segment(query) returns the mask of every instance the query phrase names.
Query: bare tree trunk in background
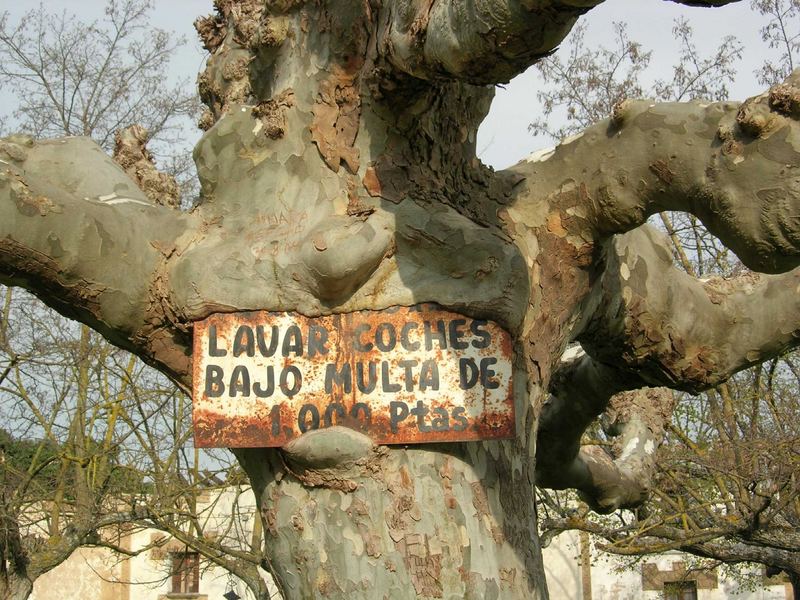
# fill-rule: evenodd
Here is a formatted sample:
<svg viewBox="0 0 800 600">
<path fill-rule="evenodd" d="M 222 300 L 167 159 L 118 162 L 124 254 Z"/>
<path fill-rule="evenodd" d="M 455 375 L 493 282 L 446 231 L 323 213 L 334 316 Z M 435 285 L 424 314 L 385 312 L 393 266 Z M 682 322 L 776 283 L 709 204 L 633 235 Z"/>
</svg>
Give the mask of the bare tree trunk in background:
<svg viewBox="0 0 800 600">
<path fill-rule="evenodd" d="M 554 48 L 581 14 L 597 2 L 482 2 L 469 14 L 460 2 L 351 2 L 325 4 L 218 2 L 218 14 L 197 23 L 212 57 L 200 81 L 208 129 L 195 154 L 202 185 L 202 204 L 188 215 L 157 204 L 84 138 L 41 142 L 15 137 L 4 142 L 0 216 L 0 281 L 27 287 L 64 313 L 82 321 L 162 370 L 186 389 L 191 383 L 191 324 L 216 312 L 253 310 L 292 311 L 309 316 L 435 302 L 450 310 L 496 321 L 514 336 L 517 437 L 512 441 L 381 448 L 359 433 L 337 428 L 305 434 L 281 450 L 237 450 L 256 492 L 271 566 L 286 600 L 306 598 L 547 598 L 533 499 L 536 460 L 542 479 L 569 470 L 557 485 L 576 485 L 605 508 L 608 490 L 573 452 L 583 430 L 569 420 L 591 422 L 613 393 L 650 385 L 696 390 L 712 385 L 738 369 L 797 344 L 796 272 L 800 250 L 797 188 L 785 165 L 800 165 L 795 82 L 741 105 L 625 103 L 611 117 L 548 155 L 496 174 L 475 159 L 475 134 L 492 98 L 491 84 L 506 80 Z M 693 212 L 752 268 L 777 274 L 713 289 L 678 272 L 656 234 L 640 227 L 650 214 L 666 209 Z M 586 389 L 571 389 L 554 376 L 566 346 L 579 339 L 588 353 L 575 367 Z M 547 414 L 551 443 L 536 446 L 539 414 Z M 638 482 L 619 479 L 620 499 Z M 631 464 L 648 464 L 646 443 Z M 702 327 L 694 326 L 686 308 L 702 315 Z"/>
</svg>

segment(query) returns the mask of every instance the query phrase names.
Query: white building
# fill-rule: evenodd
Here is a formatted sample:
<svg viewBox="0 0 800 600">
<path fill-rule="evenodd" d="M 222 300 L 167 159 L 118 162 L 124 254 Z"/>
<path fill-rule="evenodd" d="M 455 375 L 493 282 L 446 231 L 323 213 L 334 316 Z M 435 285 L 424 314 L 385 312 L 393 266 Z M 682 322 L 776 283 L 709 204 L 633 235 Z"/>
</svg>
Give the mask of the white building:
<svg viewBox="0 0 800 600">
<path fill-rule="evenodd" d="M 720 572 L 695 572 L 690 567 L 693 558 L 677 551 L 642 559 L 635 568 L 620 570 L 621 560 L 617 557 L 592 550 L 588 534 L 572 531 L 559 534 L 543 552 L 551 600 L 790 600 L 794 598 L 790 584 L 775 578 L 768 579 L 760 575 L 761 571 L 754 572 L 751 577 L 756 583 L 753 590 L 742 589 L 738 582 L 727 578 Z"/>
<path fill-rule="evenodd" d="M 107 533 L 107 538 L 122 549 L 136 555 L 127 556 L 102 547 L 81 548 L 72 555 L 70 559 L 36 580 L 31 600 L 228 600 L 238 597 L 244 599 L 253 597 L 244 584 L 225 570 L 212 564 L 196 552 L 160 531 L 152 529 L 129 529 L 128 531 Z M 201 519 L 205 536 L 222 536 L 229 545 L 239 543 L 244 550 L 251 539 L 253 519 L 257 518 L 255 500 L 250 489 L 238 495 L 232 488 L 221 492 L 206 492 L 198 498 L 197 513 Z M 275 597 L 280 598 L 270 576 L 265 571 L 258 569 Z M 239 515 L 235 522 L 231 520 L 231 515 Z"/>
<path fill-rule="evenodd" d="M 122 535 L 114 542 L 129 552 L 146 549 L 137 555 L 128 557 L 104 548 L 81 548 L 67 561 L 35 582 L 32 600 L 221 600 L 252 597 L 244 584 L 221 568 L 211 565 L 199 555 L 177 541 L 156 530 L 136 530 Z M 752 591 L 740 589 L 734 581 L 726 580 L 722 573 L 687 572 L 688 557 L 680 552 L 642 559 L 635 569 L 619 570 L 619 558 L 601 553 L 592 554 L 588 534 L 566 532 L 556 537 L 544 551 L 544 556 L 550 595 L 553 600 L 794 600 L 789 583 L 766 579 Z M 249 491 L 239 496 L 230 491 L 218 495 L 201 498 L 198 512 L 203 514 L 205 532 L 227 532 L 228 540 L 249 542 L 253 521 L 257 517 L 253 495 Z M 260 571 L 277 600 L 278 594 L 267 572 Z M 231 523 L 231 514 L 239 514 L 238 522 Z M 233 511 L 234 500 L 239 508 Z"/>
</svg>

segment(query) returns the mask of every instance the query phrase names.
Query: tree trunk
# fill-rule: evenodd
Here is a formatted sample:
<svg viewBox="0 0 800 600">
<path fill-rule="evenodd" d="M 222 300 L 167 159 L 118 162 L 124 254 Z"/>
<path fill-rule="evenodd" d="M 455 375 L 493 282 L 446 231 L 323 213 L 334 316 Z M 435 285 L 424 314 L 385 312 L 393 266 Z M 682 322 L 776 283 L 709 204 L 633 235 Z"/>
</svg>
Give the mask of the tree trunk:
<svg viewBox="0 0 800 600">
<path fill-rule="evenodd" d="M 0 600 L 25 600 L 29 597 L 33 590 L 33 581 L 27 577 L 17 575 L 13 573 L 9 573 L 0 580 Z"/>
<path fill-rule="evenodd" d="M 546 588 L 537 535 L 530 462 L 517 442 L 477 443 L 402 449 L 368 448 L 364 455 L 336 466 L 305 466 L 299 458 L 261 450 L 237 451 L 258 493 L 259 506 L 266 529 L 266 547 L 274 576 L 286 600 L 315 598 L 412 600 L 421 598 L 514 599 L 547 598 Z M 334 445 L 341 449 L 348 447 L 345 432 Z"/>
<path fill-rule="evenodd" d="M 287 257 L 294 284 L 286 286 L 281 273 L 277 277 L 278 298 L 255 297 L 267 292 L 206 275 L 226 256 L 213 247 L 190 248 L 173 277 L 182 293 L 198 294 L 204 305 L 188 302 L 198 316 L 212 306 L 243 306 L 324 314 L 331 305 L 342 311 L 414 304 L 428 299 L 463 314 L 483 314 L 517 333 L 525 313 L 529 284 L 520 252 L 500 223 L 497 211 L 508 203 L 515 177 L 495 176 L 475 159 L 475 135 L 493 90 L 456 81 L 426 81 L 390 68 L 376 53 L 385 14 L 371 13 L 362 3 L 339 3 L 335 11 L 301 12 L 297 38 L 279 46 L 272 68 L 285 70 L 270 99 L 254 109 L 237 107 L 242 89 L 229 74 L 238 49 L 225 19 L 200 24 L 214 53 L 200 84 L 209 108 L 205 123 L 215 123 L 196 150 L 207 212 L 224 215 L 226 222 L 257 222 L 263 209 L 241 200 L 279 193 L 289 229 L 281 232 L 267 226 L 252 248 L 256 258 Z M 308 434 L 284 450 L 236 450 L 258 498 L 272 571 L 286 600 L 314 598 L 520 598 L 547 598 L 535 517 L 531 399 L 527 394 L 526 346 L 516 348 L 516 441 L 381 448 L 355 432 L 327 430 Z M 221 159 L 228 147 L 253 161 L 235 165 L 236 174 Z M 557 325 L 541 336 L 547 348 L 563 343 Z M 328 65 L 322 71 L 317 64 L 318 48 L 325 47 Z M 538 377 L 531 384 L 537 402 L 544 387 Z M 569 310 L 549 316 L 555 324 L 568 317 Z M 274 140 L 266 144 L 252 133 L 262 131 Z M 313 291 L 311 296 L 296 294 L 304 285 Z M 254 85 L 251 74 L 242 85 Z"/>
<path fill-rule="evenodd" d="M 791 571 L 787 572 L 792 590 L 793 599 L 797 600 L 800 596 L 800 573 Z"/>
</svg>

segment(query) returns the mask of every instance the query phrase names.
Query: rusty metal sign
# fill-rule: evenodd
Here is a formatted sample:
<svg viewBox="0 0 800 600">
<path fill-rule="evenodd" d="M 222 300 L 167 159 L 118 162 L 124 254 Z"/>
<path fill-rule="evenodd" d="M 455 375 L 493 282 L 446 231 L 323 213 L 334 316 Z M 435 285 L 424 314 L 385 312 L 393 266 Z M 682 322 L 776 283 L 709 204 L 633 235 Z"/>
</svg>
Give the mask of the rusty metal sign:
<svg viewBox="0 0 800 600">
<path fill-rule="evenodd" d="M 512 345 L 510 335 L 494 322 L 471 319 L 430 304 L 311 318 L 293 313 L 251 312 L 213 315 L 194 326 L 193 383 L 193 410 L 195 445 L 202 447 L 279 447 L 308 430 L 342 425 L 364 432 L 378 443 L 391 444 L 498 439 L 514 436 L 514 411 L 512 393 Z"/>
</svg>

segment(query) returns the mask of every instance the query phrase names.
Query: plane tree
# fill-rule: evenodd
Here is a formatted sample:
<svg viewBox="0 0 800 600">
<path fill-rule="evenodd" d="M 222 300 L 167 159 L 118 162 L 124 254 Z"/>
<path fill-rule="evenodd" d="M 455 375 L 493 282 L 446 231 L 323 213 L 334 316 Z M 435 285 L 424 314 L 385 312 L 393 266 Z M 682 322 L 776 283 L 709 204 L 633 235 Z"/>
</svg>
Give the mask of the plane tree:
<svg viewBox="0 0 800 600">
<path fill-rule="evenodd" d="M 799 76 L 741 103 L 623 101 L 613 107 L 612 115 L 551 151 L 496 173 L 475 158 L 475 133 L 491 102 L 493 87 L 549 54 L 597 0 L 327 2 L 218 0 L 214 14 L 196 22 L 210 56 L 199 82 L 206 132 L 195 150 L 202 202 L 188 214 L 157 203 L 88 138 L 37 140 L 19 135 L 3 141 L 0 181 L 0 279 L 7 284 L 24 286 L 64 314 L 87 324 L 157 368 L 186 390 L 191 386 L 193 324 L 214 313 L 253 310 L 290 311 L 310 316 L 433 302 L 457 313 L 494 320 L 514 336 L 516 436 L 507 441 L 381 447 L 359 432 L 340 427 L 306 433 L 282 449 L 234 449 L 256 493 L 271 568 L 285 598 L 390 597 L 526 598 L 547 596 L 537 532 L 533 486 L 576 487 L 603 511 L 642 501 L 635 461 L 646 466 L 654 447 L 643 437 L 628 447 L 626 464 L 579 452 L 580 435 L 616 393 L 654 385 L 699 392 L 796 344 L 800 237 L 797 195 Z M 693 278 L 675 267 L 668 245 L 645 221 L 663 209 L 693 214 L 757 274 L 718 283 Z M 655 399 L 629 425 L 664 419 Z M 576 340 L 586 352 L 564 363 L 563 351 Z M 723 6 L 726 0 L 686 1 L 686 5 Z"/>
<path fill-rule="evenodd" d="M 799 486 L 796 478 L 797 414 L 797 357 L 794 351 L 747 369 L 721 384 L 696 395 L 643 391 L 613 396 L 599 422 L 601 426 L 590 428 L 583 436 L 581 452 L 605 458 L 616 455 L 618 465 L 636 468 L 644 503 L 635 510 L 604 516 L 577 508 L 573 495 L 544 492 L 544 540 L 569 527 L 595 533 L 603 550 L 633 557 L 678 549 L 706 558 L 705 565 L 760 563 L 767 573 L 785 572 L 797 591 L 800 580 L 796 530 Z M 672 29 L 682 46 L 670 78 L 659 80 L 648 90 L 643 83 L 651 52 L 630 38 L 624 25 L 618 24 L 613 47 L 590 47 L 585 43 L 582 29 L 574 30 L 565 51 L 538 63 L 543 82 L 540 94 L 547 113 L 566 107 L 571 118 L 562 134 L 576 133 L 580 123 L 590 123 L 621 100 L 639 94 L 664 100 L 697 99 L 725 100 L 743 47 L 728 36 L 720 41 L 718 48 L 705 57 L 698 52 L 690 22 L 680 19 Z M 652 219 L 666 232 L 676 265 L 686 273 L 714 285 L 724 285 L 730 277 L 746 278 L 750 273 L 691 214 L 663 212 Z M 799 12 L 791 2 L 754 2 L 754 19 L 762 18 L 761 36 L 778 56 L 768 55 L 756 76 L 764 85 L 777 86 L 791 73 L 797 48 L 794 42 Z M 620 459 L 634 436 L 651 442 L 659 450 L 645 463 Z M 633 427 L 630 423 L 643 408 L 658 409 L 660 418 Z M 531 127 L 538 133 L 547 133 L 547 114 Z M 735 569 L 737 575 L 749 572 Z"/>
</svg>

